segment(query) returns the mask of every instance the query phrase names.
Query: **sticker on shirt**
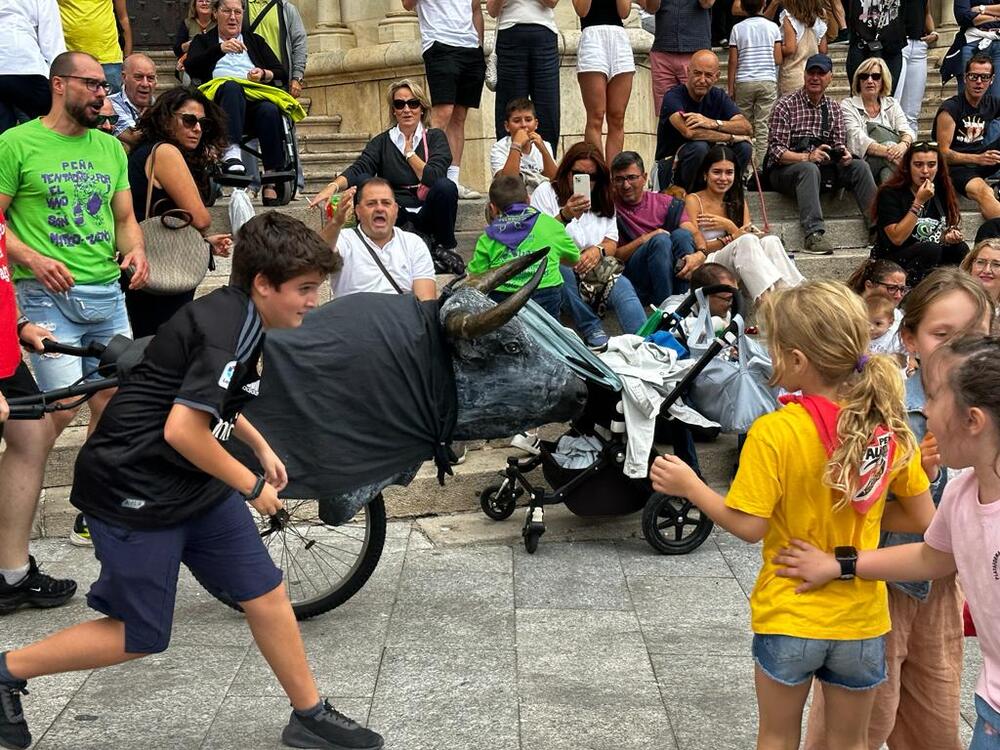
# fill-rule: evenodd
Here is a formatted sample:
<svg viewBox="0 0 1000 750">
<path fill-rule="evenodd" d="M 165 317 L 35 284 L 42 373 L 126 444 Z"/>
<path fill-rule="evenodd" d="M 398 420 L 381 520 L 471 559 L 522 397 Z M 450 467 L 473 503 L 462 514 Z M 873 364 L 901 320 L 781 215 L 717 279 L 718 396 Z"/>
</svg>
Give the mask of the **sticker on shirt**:
<svg viewBox="0 0 1000 750">
<path fill-rule="evenodd" d="M 859 514 L 865 514 L 887 490 L 895 449 L 893 433 L 880 424 L 875 430 L 872 439 L 865 448 L 859 470 L 858 489 L 852 500 L 852 505 Z"/>
<path fill-rule="evenodd" d="M 229 386 L 235 373 L 238 362 L 237 360 L 233 360 L 226 364 L 218 381 L 218 386 L 224 389 L 228 389 Z"/>
</svg>

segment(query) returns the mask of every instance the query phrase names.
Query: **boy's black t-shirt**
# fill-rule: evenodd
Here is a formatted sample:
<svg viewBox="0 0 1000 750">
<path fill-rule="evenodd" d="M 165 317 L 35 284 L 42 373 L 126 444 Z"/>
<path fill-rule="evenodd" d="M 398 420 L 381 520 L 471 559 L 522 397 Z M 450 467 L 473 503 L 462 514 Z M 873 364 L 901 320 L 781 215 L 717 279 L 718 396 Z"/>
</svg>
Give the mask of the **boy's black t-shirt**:
<svg viewBox="0 0 1000 750">
<path fill-rule="evenodd" d="M 151 528 L 179 524 L 206 511 L 232 491 L 228 486 L 192 465 L 168 444 L 163 436 L 167 417 L 174 404 L 182 404 L 213 415 L 213 435 L 222 442 L 228 440 L 240 411 L 258 393 L 264 334 L 261 316 L 245 291 L 231 286 L 216 290 L 184 307 L 162 327 L 147 348 L 141 362 L 134 368 L 106 408 L 97 428 L 77 455 L 71 504 L 105 522 L 131 528 Z"/>
</svg>

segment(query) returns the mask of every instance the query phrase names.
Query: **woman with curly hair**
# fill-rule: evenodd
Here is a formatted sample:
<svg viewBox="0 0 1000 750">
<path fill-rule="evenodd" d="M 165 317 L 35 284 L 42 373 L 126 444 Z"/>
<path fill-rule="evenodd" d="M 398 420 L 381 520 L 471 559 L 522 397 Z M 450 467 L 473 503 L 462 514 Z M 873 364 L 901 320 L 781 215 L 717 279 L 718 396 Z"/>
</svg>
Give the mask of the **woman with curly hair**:
<svg viewBox="0 0 1000 750">
<path fill-rule="evenodd" d="M 209 193 L 209 173 L 227 144 L 225 116 L 222 110 L 196 89 L 180 87 L 165 92 L 143 114 L 137 126 L 143 137 L 128 156 L 128 173 L 136 219 L 140 222 L 175 208 L 190 213 L 192 225 L 202 233 L 215 255 L 228 255 L 231 247 L 230 234 L 210 234 L 211 216 L 203 200 Z M 126 303 L 135 338 L 151 335 L 181 307 L 194 298 L 194 290 L 174 295 L 158 295 L 140 290 L 126 290 Z M 152 194 L 147 207 L 147 194 L 150 178 L 153 182 Z"/>
</svg>

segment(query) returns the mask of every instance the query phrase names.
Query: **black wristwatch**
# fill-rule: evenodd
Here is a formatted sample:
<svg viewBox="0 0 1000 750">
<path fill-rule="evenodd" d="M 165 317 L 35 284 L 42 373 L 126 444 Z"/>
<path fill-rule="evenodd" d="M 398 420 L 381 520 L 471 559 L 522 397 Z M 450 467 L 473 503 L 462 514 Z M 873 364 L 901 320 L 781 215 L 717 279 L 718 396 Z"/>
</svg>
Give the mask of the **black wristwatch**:
<svg viewBox="0 0 1000 750">
<path fill-rule="evenodd" d="M 837 546 L 834 550 L 834 554 L 836 559 L 840 565 L 841 571 L 840 580 L 851 580 L 855 578 L 858 555 L 857 549 L 852 546 Z"/>
</svg>

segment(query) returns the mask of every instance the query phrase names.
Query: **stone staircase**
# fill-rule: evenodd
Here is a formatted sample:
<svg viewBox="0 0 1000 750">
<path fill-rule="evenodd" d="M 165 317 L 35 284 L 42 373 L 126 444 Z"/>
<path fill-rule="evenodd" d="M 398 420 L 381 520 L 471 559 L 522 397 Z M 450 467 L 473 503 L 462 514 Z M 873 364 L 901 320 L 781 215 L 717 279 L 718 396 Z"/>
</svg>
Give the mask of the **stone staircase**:
<svg viewBox="0 0 1000 750">
<path fill-rule="evenodd" d="M 394 516 L 412 516 L 478 509 L 478 492 L 493 482 L 513 451 L 506 440 L 472 443 L 465 463 L 455 468 L 455 476 L 448 479 L 445 487 L 438 487 L 433 467 L 425 467 L 407 489 L 393 488 L 386 492 L 388 513 Z M 846 279 L 854 268 L 868 256 L 866 228 L 851 194 L 838 198 L 827 194 L 822 200 L 828 235 L 836 248 L 834 256 L 818 257 L 798 253 L 794 258 L 806 278 Z M 297 130 L 307 183 L 306 194 L 311 195 L 355 159 L 369 138 L 367 134 L 341 134 L 339 116 L 311 116 L 299 123 Z M 89 415 L 86 407 L 59 439 L 48 461 L 42 501 L 35 528 L 36 535 L 59 536 L 67 534 L 76 512 L 67 504 L 76 454 L 85 437 Z M 802 247 L 803 236 L 798 223 L 796 201 L 773 192 L 765 195 L 771 231 L 782 237 L 790 254 Z M 734 436 L 722 436 L 717 442 L 698 445 L 703 471 L 711 484 L 725 488 L 737 453 Z M 460 254 L 468 261 L 483 226 L 484 201 L 460 201 L 457 228 Z M 319 229 L 321 212 L 308 209 L 306 200 L 301 197 L 280 210 Z M 843 69 L 846 48 L 837 45 L 830 50 L 839 76 L 829 92 L 836 100 L 848 94 Z M 926 136 L 943 92 L 930 84 L 921 119 L 921 136 Z M 227 283 L 230 266 L 227 259 L 219 259 L 217 269 L 206 277 L 198 292 L 199 296 Z M 962 201 L 962 227 L 967 237 L 973 237 L 982 219 L 969 201 Z M 174 84 L 172 54 L 155 53 L 163 89 Z M 223 198 L 211 209 L 214 231 L 229 230 L 228 198 Z M 757 194 L 748 193 L 752 215 L 757 226 L 764 226 Z M 542 430 L 544 438 L 560 435 L 560 425 L 550 425 Z M 258 212 L 265 210 L 257 203 Z"/>
</svg>

